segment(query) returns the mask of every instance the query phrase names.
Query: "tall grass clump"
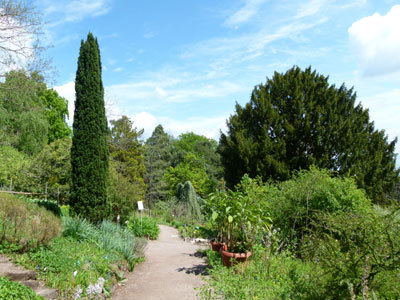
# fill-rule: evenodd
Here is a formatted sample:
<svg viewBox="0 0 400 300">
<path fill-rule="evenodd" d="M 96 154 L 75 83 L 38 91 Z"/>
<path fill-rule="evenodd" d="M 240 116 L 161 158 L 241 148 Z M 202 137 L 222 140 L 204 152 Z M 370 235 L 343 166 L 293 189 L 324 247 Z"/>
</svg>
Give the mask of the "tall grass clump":
<svg viewBox="0 0 400 300">
<path fill-rule="evenodd" d="M 63 228 L 64 226 L 63 235 L 65 237 L 71 237 L 80 242 L 85 241 L 91 240 L 95 237 L 96 233 L 96 227 L 89 222 L 85 219 L 80 217 L 74 217 L 64 216 L 62 218 Z"/>
<path fill-rule="evenodd" d="M 27 202 L 14 196 L 1 194 L 0 199 L 0 249 L 4 252 L 22 252 L 48 244 L 52 239 L 60 234 L 61 230 L 61 222 L 54 214 L 35 204 Z"/>
<path fill-rule="evenodd" d="M 143 250 L 147 242 L 143 239 L 135 238 L 130 231 L 122 227 L 118 224 L 106 220 L 101 223 L 97 232 L 96 241 L 100 247 L 106 250 L 110 251 L 114 251 L 122 255 L 129 265 L 130 269 L 133 269 L 134 264 L 137 257 L 143 256 Z"/>
<path fill-rule="evenodd" d="M 97 226 L 93 225 L 85 219 L 78 217 L 63 217 L 64 230 L 63 235 L 65 237 L 70 237 L 81 242 L 86 241 L 92 242 L 99 246 L 102 249 L 109 252 L 115 252 L 122 256 L 128 263 L 130 269 L 132 270 L 137 258 L 143 256 L 143 250 L 146 244 L 144 239 L 135 238 L 130 231 L 117 224 L 107 220 L 104 221 Z"/>
</svg>

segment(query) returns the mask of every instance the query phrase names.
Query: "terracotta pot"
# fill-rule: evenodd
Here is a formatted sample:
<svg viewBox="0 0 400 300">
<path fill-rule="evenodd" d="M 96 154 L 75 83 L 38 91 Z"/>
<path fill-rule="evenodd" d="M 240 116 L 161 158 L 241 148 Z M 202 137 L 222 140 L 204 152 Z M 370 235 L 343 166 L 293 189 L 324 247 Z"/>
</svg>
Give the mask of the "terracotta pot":
<svg viewBox="0 0 400 300">
<path fill-rule="evenodd" d="M 224 266 L 229 267 L 233 264 L 240 263 L 238 262 L 242 263 L 246 261 L 252 254 L 252 252 L 250 251 L 246 253 L 232 253 L 225 250 L 223 250 L 221 251 L 222 257 L 222 261 Z"/>
<path fill-rule="evenodd" d="M 213 242 L 210 242 L 212 250 L 215 251 L 220 251 L 221 248 L 224 248 L 225 245 L 226 247 L 225 243 L 215 242 L 211 241 Z"/>
</svg>

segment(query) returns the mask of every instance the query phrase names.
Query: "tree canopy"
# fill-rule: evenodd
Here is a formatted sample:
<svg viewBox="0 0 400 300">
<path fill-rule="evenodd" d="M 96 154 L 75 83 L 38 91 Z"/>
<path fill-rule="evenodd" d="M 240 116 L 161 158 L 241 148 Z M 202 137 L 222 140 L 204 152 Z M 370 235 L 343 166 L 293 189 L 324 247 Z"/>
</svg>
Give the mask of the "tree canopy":
<svg viewBox="0 0 400 300">
<path fill-rule="evenodd" d="M 122 116 L 120 119 L 110 121 L 111 125 L 109 142 L 110 148 L 111 167 L 110 172 L 110 182 L 109 199 L 111 203 L 112 211 L 114 217 L 120 216 L 122 222 L 127 220 L 136 207 L 136 202 L 143 200 L 146 190 L 146 186 L 144 182 L 145 171 L 144 160 L 144 147 L 140 138 L 144 130 L 137 130 L 133 125 L 132 121 L 126 116 Z"/>
<path fill-rule="evenodd" d="M 168 192 L 168 188 L 163 176 L 166 169 L 171 166 L 173 145 L 172 147 L 172 137 L 166 133 L 161 125 L 158 125 L 154 130 L 151 136 L 147 140 L 145 146 L 146 151 L 145 158 L 146 174 L 145 179 L 147 186 L 146 200 L 151 205 L 160 200 L 164 200 Z"/>
<path fill-rule="evenodd" d="M 275 73 L 272 79 L 267 79 L 267 83 L 256 86 L 252 92 L 250 102 L 243 107 L 236 103 L 236 113 L 227 120 L 228 133 L 221 135 L 219 149 L 227 183 L 232 188 L 246 172 L 252 177 L 261 176 L 263 180 L 287 180 L 294 170 L 307 169 L 312 165 L 332 171 L 338 175 L 353 176 L 359 187 L 364 188 L 369 196 L 376 202 L 385 201 L 385 196 L 391 193 L 400 173 L 395 166 L 395 145 L 397 140 L 389 141 L 384 131 L 375 130 L 374 123 L 369 120 L 369 112 L 360 103 L 356 104 L 356 93 L 342 85 L 338 88 L 328 83 L 328 77 L 318 74 L 309 67 L 303 71 L 298 67 L 293 67 L 283 74 Z"/>
</svg>

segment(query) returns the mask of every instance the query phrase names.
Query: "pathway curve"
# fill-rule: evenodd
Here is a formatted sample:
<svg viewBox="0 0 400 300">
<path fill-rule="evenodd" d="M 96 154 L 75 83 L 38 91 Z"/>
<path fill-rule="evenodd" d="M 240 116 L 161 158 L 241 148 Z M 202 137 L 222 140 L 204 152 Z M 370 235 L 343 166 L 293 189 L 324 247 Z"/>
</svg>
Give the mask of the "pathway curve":
<svg viewBox="0 0 400 300">
<path fill-rule="evenodd" d="M 202 279 L 200 275 L 204 274 L 206 266 L 205 260 L 195 252 L 201 247 L 190 242 L 186 242 L 181 239 L 177 230 L 167 226 L 159 225 L 161 230 L 158 240 L 154 241 L 149 241 L 145 251 L 146 261 L 136 266 L 133 272 L 128 275 L 126 285 L 118 288 L 114 293 L 113 300 L 171 300 L 192 300 L 197 299 L 195 287 L 199 287 L 202 283 Z"/>
</svg>

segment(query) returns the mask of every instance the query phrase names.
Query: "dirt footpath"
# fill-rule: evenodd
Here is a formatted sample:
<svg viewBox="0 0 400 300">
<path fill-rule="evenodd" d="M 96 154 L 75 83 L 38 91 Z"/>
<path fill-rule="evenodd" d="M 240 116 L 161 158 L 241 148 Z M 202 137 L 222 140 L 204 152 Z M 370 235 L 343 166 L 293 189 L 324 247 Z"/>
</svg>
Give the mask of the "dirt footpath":
<svg viewBox="0 0 400 300">
<path fill-rule="evenodd" d="M 157 241 L 149 241 L 145 253 L 146 261 L 136 266 L 133 272 L 128 275 L 126 285 L 118 288 L 114 293 L 113 300 L 188 300 L 197 299 L 196 294 L 198 293 L 194 289 L 202 284 L 201 274 L 204 274 L 206 266 L 205 259 L 195 253 L 201 247 L 189 242 L 185 242 L 180 238 L 177 230 L 168 226 L 160 225 L 161 232 Z"/>
</svg>

